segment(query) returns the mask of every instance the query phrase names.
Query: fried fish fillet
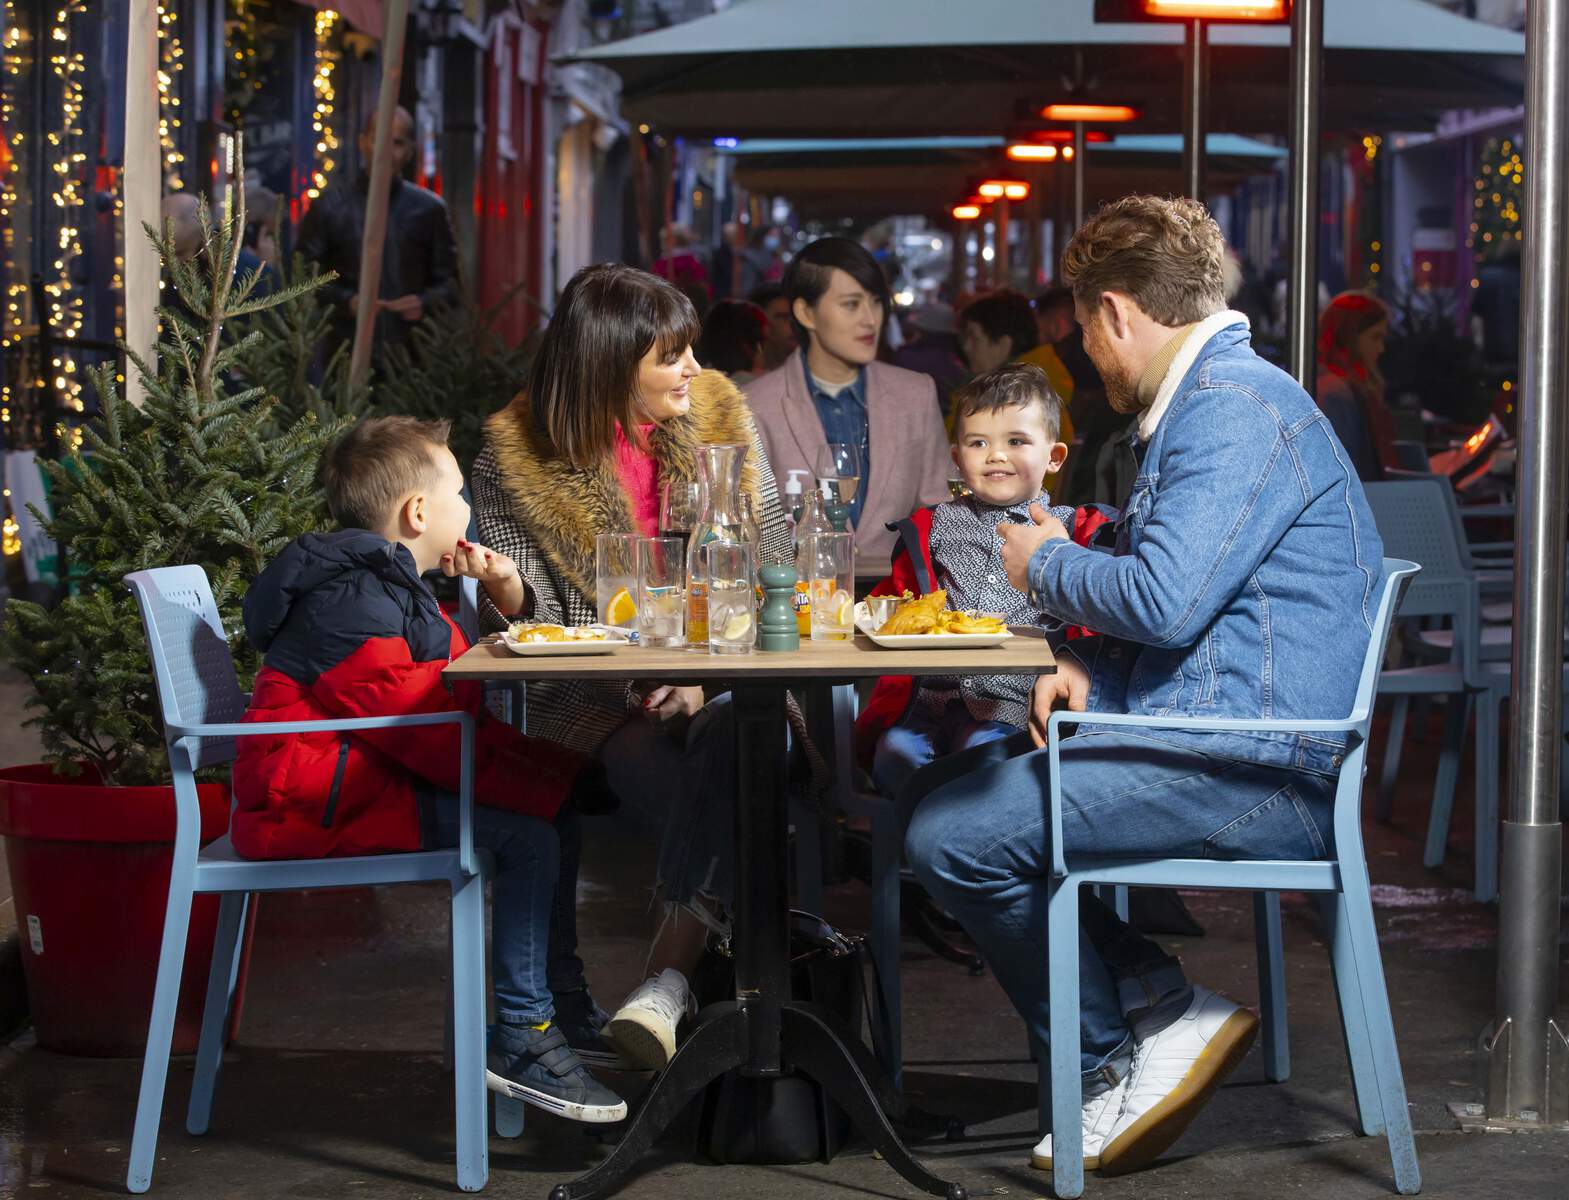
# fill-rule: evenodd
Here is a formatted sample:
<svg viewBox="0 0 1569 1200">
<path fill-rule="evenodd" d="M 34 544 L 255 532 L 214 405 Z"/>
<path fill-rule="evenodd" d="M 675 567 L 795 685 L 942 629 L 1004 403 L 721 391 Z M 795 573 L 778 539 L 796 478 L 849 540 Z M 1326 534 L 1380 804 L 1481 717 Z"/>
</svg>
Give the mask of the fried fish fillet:
<svg viewBox="0 0 1569 1200">
<path fill-rule="evenodd" d="M 879 635 L 906 635 L 931 633 L 937 626 L 939 616 L 946 607 L 947 592 L 939 589 L 900 606 L 878 631 Z"/>
</svg>

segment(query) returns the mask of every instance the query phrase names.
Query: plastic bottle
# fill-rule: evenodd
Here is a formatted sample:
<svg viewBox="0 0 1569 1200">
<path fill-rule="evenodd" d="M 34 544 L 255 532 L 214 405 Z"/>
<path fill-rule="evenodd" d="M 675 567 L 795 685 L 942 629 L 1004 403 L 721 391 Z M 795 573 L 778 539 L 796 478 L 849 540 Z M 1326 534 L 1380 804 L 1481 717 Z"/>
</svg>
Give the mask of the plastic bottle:
<svg viewBox="0 0 1569 1200">
<path fill-rule="evenodd" d="M 802 637 L 809 637 L 811 629 L 809 580 L 814 568 L 816 535 L 835 532 L 824 514 L 821 497 L 815 490 L 805 493 L 803 506 L 796 530 L 796 556 L 797 578 L 794 605 L 798 628 Z"/>
<path fill-rule="evenodd" d="M 805 489 L 802 479 L 810 475 L 809 471 L 802 469 L 792 469 L 787 472 L 787 478 L 784 488 L 783 505 L 786 518 L 789 523 L 793 535 L 799 520 Z"/>
</svg>

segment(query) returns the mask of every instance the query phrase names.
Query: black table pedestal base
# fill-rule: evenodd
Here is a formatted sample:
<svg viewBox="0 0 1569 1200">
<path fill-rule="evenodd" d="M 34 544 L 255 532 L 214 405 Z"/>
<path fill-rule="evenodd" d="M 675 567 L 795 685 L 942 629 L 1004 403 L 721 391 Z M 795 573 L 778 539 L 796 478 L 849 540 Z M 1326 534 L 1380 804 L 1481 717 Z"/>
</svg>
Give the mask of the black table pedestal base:
<svg viewBox="0 0 1569 1200">
<path fill-rule="evenodd" d="M 919 1164 L 900 1141 L 880 1101 L 891 1096 L 872 1057 L 858 1041 L 841 1034 L 827 1016 L 813 1005 L 788 1001 L 780 1005 L 780 1059 L 813 1078 L 846 1113 L 858 1131 L 905 1180 L 929 1194 L 952 1200 L 967 1200 L 964 1185 L 942 1181 Z M 705 1087 L 726 1072 L 744 1067 L 748 1058 L 749 1014 L 743 1001 L 732 1001 L 710 1006 L 660 1076 L 610 1155 L 585 1176 L 553 1187 L 549 1200 L 597 1200 L 614 1192 L 668 1126 Z"/>
</svg>

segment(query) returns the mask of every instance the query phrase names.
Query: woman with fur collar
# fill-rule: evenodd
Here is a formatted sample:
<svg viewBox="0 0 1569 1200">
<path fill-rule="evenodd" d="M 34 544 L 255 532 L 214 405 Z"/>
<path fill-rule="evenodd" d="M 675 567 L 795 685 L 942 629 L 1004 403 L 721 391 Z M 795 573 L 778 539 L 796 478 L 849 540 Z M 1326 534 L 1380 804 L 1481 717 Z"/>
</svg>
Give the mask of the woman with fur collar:
<svg viewBox="0 0 1569 1200">
<path fill-rule="evenodd" d="M 701 370 L 690 349 L 702 328 L 690 301 L 667 281 L 621 264 L 600 264 L 580 271 L 567 285 L 519 396 L 487 422 L 485 448 L 474 465 L 472 484 L 480 541 L 507 559 L 481 599 L 484 624 L 495 630 L 518 618 L 582 625 L 595 622 L 594 537 L 605 532 L 657 533 L 660 487 L 698 479 L 697 448 L 718 442 L 749 445 L 741 479 L 760 521 L 763 557 L 789 555 L 791 542 L 766 454 L 743 395 L 722 373 Z M 528 697 L 529 732 L 599 756 L 622 803 L 664 828 L 658 879 L 665 912 L 649 958 L 649 979 L 631 995 L 604 1030 L 622 1058 L 644 1069 L 661 1069 L 674 1052 L 676 1026 L 691 1004 L 687 980 L 710 927 L 721 924 L 730 893 L 734 774 L 732 729 L 727 697 L 705 702 L 703 690 L 626 682 L 531 684 Z M 599 1030 L 565 1031 L 586 1061 L 605 1061 L 592 1044 Z"/>
</svg>

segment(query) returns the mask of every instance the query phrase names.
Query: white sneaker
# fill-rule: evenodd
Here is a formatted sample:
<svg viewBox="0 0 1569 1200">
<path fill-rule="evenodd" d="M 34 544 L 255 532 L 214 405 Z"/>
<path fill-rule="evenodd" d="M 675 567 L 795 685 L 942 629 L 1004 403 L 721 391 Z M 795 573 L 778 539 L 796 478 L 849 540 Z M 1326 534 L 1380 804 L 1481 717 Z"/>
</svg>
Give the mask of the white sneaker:
<svg viewBox="0 0 1569 1200">
<path fill-rule="evenodd" d="M 1099 1170 L 1103 1145 L 1123 1110 L 1131 1077 L 1131 1071 L 1121 1082 L 1098 1095 L 1082 1102 L 1082 1140 L 1083 1166 L 1085 1170 Z M 1049 1131 L 1031 1153 L 1031 1167 L 1047 1171 L 1053 1169 L 1052 1136 Z"/>
<path fill-rule="evenodd" d="M 1099 1170 L 1113 1175 L 1135 1170 L 1154 1160 L 1177 1140 L 1221 1083 L 1247 1053 L 1257 1033 L 1258 1019 L 1253 1013 L 1204 988 L 1195 986 L 1193 1000 L 1184 1015 L 1170 1026 L 1138 1043 L 1128 1081 L 1128 1094 L 1121 1114 L 1101 1148 Z"/>
<path fill-rule="evenodd" d="M 667 968 L 635 989 L 605 1027 L 605 1034 L 637 1069 L 658 1071 L 664 1069 L 675 1054 L 677 1027 L 692 1005 L 691 993 L 686 979 L 678 970 Z"/>
</svg>

